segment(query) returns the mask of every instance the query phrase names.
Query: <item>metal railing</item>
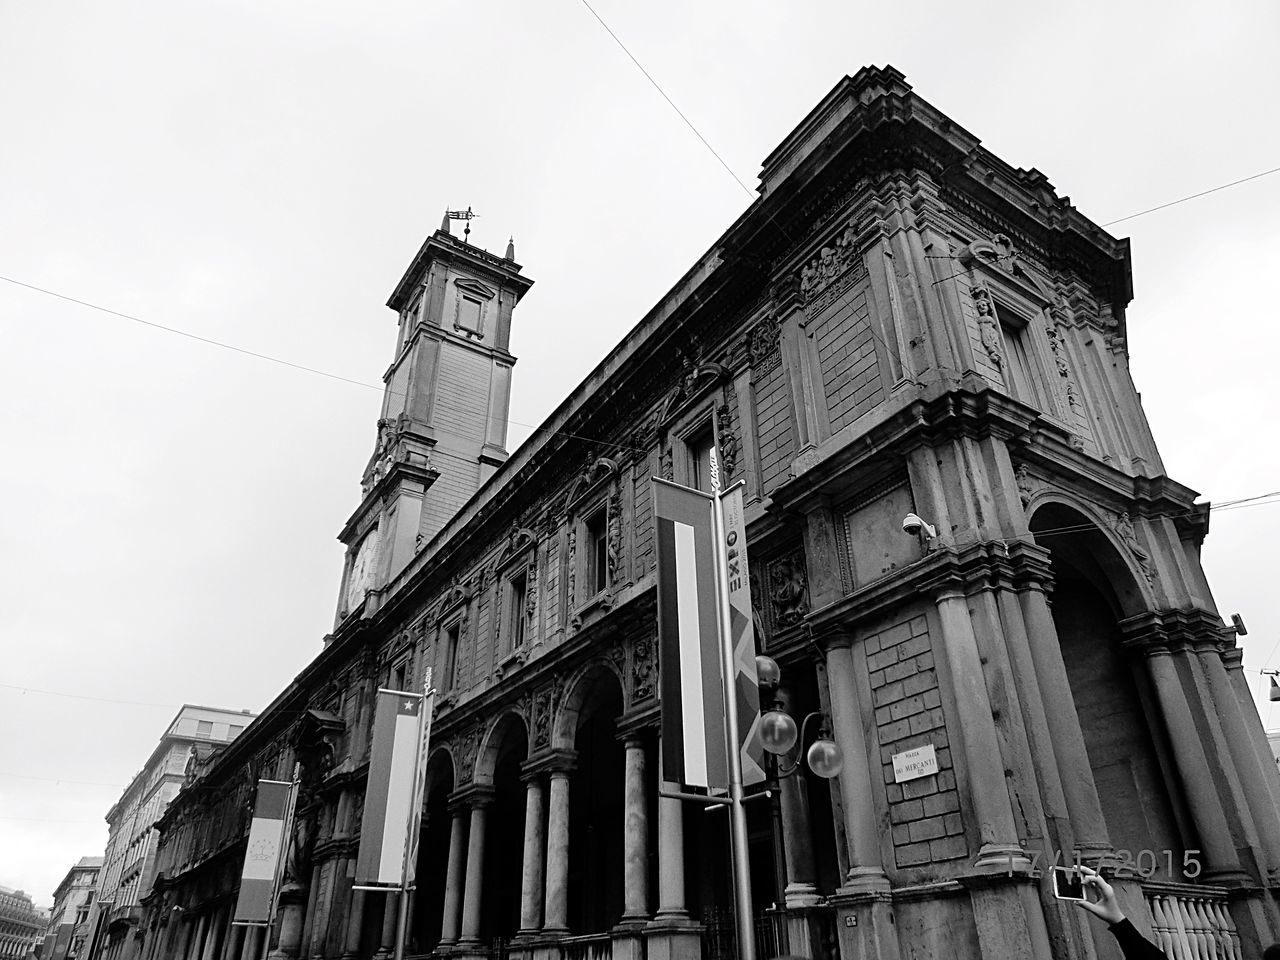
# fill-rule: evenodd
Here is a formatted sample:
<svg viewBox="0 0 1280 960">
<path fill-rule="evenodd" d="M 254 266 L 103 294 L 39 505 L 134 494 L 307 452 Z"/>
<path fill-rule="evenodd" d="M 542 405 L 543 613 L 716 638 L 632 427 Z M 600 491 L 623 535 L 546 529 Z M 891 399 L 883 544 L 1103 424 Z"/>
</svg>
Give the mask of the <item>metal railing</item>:
<svg viewBox="0 0 1280 960">
<path fill-rule="evenodd" d="M 1228 909 L 1225 890 L 1184 885 L 1161 885 L 1144 888 L 1153 931 L 1161 948 L 1171 960 L 1243 960 L 1240 938 Z"/>
</svg>

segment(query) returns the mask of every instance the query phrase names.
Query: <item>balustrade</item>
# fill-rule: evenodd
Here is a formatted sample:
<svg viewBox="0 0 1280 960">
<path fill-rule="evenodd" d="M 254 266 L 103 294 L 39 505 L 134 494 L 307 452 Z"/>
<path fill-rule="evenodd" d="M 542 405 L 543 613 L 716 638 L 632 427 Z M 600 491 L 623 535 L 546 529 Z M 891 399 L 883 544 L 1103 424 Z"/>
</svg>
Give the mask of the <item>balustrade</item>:
<svg viewBox="0 0 1280 960">
<path fill-rule="evenodd" d="M 1168 884 L 1148 884 L 1143 890 L 1157 943 L 1171 960 L 1243 960 L 1239 936 L 1227 906 L 1226 891 L 1218 888 Z"/>
</svg>

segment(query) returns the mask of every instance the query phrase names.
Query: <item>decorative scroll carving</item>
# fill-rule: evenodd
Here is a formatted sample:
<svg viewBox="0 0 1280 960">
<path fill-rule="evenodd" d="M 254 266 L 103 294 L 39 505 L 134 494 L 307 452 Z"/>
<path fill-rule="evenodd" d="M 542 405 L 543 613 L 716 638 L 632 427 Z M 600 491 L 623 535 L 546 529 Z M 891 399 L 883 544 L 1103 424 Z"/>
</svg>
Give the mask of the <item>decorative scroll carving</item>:
<svg viewBox="0 0 1280 960">
<path fill-rule="evenodd" d="M 800 300 L 807 303 L 821 290 L 843 274 L 852 266 L 863 264 L 856 242 L 857 230 L 851 223 L 829 246 L 824 246 L 818 253 L 800 272 Z"/>
<path fill-rule="evenodd" d="M 775 626 L 781 629 L 800 624 L 809 611 L 807 574 L 802 551 L 798 551 L 778 559 L 768 565 L 769 591 L 773 609 Z"/>
<path fill-rule="evenodd" d="M 577 557 L 577 536 L 575 527 L 570 523 L 567 544 L 567 564 L 566 593 L 568 605 L 571 611 L 575 604 L 575 596 Z M 580 620 L 575 616 L 572 625 L 575 630 L 580 624 Z"/>
<path fill-rule="evenodd" d="M 1135 558 L 1146 581 L 1149 585 L 1153 583 L 1154 575 L 1149 554 L 1138 541 L 1132 520 L 1127 511 L 1120 511 L 1113 522 L 1113 527 L 1123 542 Z"/>
<path fill-rule="evenodd" d="M 736 470 L 739 448 L 738 440 L 732 430 L 732 420 L 730 404 L 727 402 L 720 405 L 717 410 L 717 437 L 719 449 L 719 466 L 726 484 Z M 728 395 L 729 401 L 733 402 L 733 393 L 731 390 Z"/>
<path fill-rule="evenodd" d="M 526 573 L 526 601 L 524 613 L 530 629 L 526 632 L 526 636 L 531 635 L 533 625 L 535 621 L 538 607 L 538 566 L 537 559 L 535 554 L 528 566 Z"/>
<path fill-rule="evenodd" d="M 984 283 L 978 282 L 973 285 L 971 292 L 977 310 L 980 340 L 991 361 L 1002 370 L 1004 360 L 1000 347 L 999 327 L 994 305 L 989 288 Z"/>
<path fill-rule="evenodd" d="M 746 339 L 746 348 L 751 367 L 759 374 L 765 374 L 777 368 L 781 361 L 779 334 L 779 326 L 775 317 L 771 314 L 764 318 L 751 330 Z"/>
<path fill-rule="evenodd" d="M 1046 326 L 1046 333 L 1055 365 L 1062 382 L 1068 405 L 1068 411 L 1074 411 L 1079 405 L 1079 400 L 1071 376 L 1061 332 L 1056 323 L 1052 319 Z"/>
<path fill-rule="evenodd" d="M 688 353 L 682 353 L 681 359 L 682 367 L 679 381 L 669 394 L 663 404 L 658 419 L 658 424 L 665 424 L 685 405 L 730 376 L 728 369 L 719 363 L 695 363 Z"/>
<path fill-rule="evenodd" d="M 673 456 L 671 444 L 666 444 L 661 451 L 660 462 L 660 476 L 664 479 L 670 482 L 674 482 L 673 461 Z"/>
</svg>

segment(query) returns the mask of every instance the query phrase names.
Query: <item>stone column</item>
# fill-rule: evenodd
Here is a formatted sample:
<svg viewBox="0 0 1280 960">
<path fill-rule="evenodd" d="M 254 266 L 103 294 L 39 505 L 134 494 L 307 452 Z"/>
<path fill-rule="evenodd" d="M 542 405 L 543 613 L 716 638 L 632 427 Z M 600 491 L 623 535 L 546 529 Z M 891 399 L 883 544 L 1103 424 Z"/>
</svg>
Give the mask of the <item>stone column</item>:
<svg viewBox="0 0 1280 960">
<path fill-rule="evenodd" d="M 1107 828 L 1062 655 L 1061 648 L 1045 592 L 1040 584 L 1031 584 L 1017 595 L 1026 629 L 1027 640 L 1038 689 L 1075 845 L 1085 860 L 1108 853 L 1111 849 Z"/>
<path fill-rule="evenodd" d="M 259 944 L 259 936 L 269 935 L 269 928 L 247 926 L 242 928 L 243 932 L 240 955 L 240 960 L 255 960 L 263 954 Z"/>
<path fill-rule="evenodd" d="M 816 871 L 810 824 L 806 781 L 802 768 L 780 779 L 780 801 L 786 869 L 785 905 L 789 907 L 805 907 L 817 905 L 820 900 L 816 886 Z M 805 764 L 803 744 L 796 761 L 800 765 Z"/>
<path fill-rule="evenodd" d="M 680 799 L 659 796 L 657 803 L 658 811 L 658 845 L 659 863 L 657 920 L 684 920 L 688 918 L 685 895 L 683 820 L 683 803 Z M 672 792 L 678 790 L 678 785 L 660 782 L 660 788 Z"/>
<path fill-rule="evenodd" d="M 188 946 L 188 960 L 203 960 L 204 954 L 204 945 L 208 933 L 209 917 L 206 912 L 200 916 L 197 923 L 195 934 Z"/>
<path fill-rule="evenodd" d="M 382 960 L 391 956 L 394 952 L 398 919 L 399 895 L 397 891 L 388 891 L 383 898 L 382 923 L 378 950 L 375 954 L 375 960 Z"/>
<path fill-rule="evenodd" d="M 461 896 L 464 879 L 468 809 L 465 805 L 456 805 L 451 809 L 452 821 L 442 919 L 441 946 L 457 943 L 460 932 L 460 920 Z"/>
<path fill-rule="evenodd" d="M 467 864 L 463 906 L 462 933 L 462 944 L 474 944 L 480 943 L 481 907 L 483 892 L 483 873 L 485 849 L 487 809 L 493 798 L 492 788 L 476 786 L 472 788 L 470 799 L 471 817 L 467 856 Z"/>
<path fill-rule="evenodd" d="M 644 743 L 639 734 L 630 734 L 625 740 L 624 797 L 624 821 L 622 825 L 624 842 L 624 904 L 623 921 L 647 920 L 649 916 L 647 881 L 647 857 L 648 827 L 645 788 L 645 766 Z"/>
<path fill-rule="evenodd" d="M 346 919 L 346 930 L 345 947 L 342 957 L 346 960 L 357 957 L 360 950 L 364 907 L 366 896 L 366 891 L 352 889 Z"/>
<path fill-rule="evenodd" d="M 1222 657 L 1216 645 L 1204 644 L 1198 650 L 1208 681 L 1234 768 L 1243 786 L 1244 799 L 1265 853 L 1266 867 L 1273 871 L 1280 866 L 1280 821 L 1277 817 L 1264 771 L 1259 765 L 1251 744 L 1250 733 L 1240 713 Z"/>
<path fill-rule="evenodd" d="M 1145 649 L 1147 667 L 1166 725 L 1180 779 L 1204 849 L 1206 868 L 1198 882 L 1207 883 L 1245 879 L 1224 813 L 1222 804 L 1188 700 L 1179 680 L 1171 652 L 1167 647 L 1151 645 Z"/>
<path fill-rule="evenodd" d="M 521 900 L 520 935 L 531 935 L 537 933 L 541 926 L 544 891 L 543 886 L 546 847 L 543 813 L 543 784 L 541 775 L 537 772 L 526 774 L 526 801 Z"/>
<path fill-rule="evenodd" d="M 276 948 L 270 955 L 273 960 L 290 960 L 299 956 L 304 929 L 304 912 L 308 897 L 308 889 L 296 883 L 286 883 L 280 893 L 280 930 Z M 263 935 L 270 937 L 269 931 Z"/>
<path fill-rule="evenodd" d="M 568 865 L 569 853 L 569 776 L 571 760 L 550 771 L 549 796 L 549 810 L 546 865 L 546 889 L 543 933 L 564 935 L 568 933 L 567 918 Z"/>
<path fill-rule="evenodd" d="M 985 673 L 973 629 L 966 598 L 959 589 L 946 589 L 937 596 L 936 603 L 942 626 L 941 648 L 946 661 L 955 698 L 956 715 L 948 730 L 951 741 L 961 740 L 973 816 L 977 824 L 980 846 L 974 866 L 993 872 L 1030 871 L 1030 861 L 1019 843 L 1000 749 L 987 690 Z"/>
<path fill-rule="evenodd" d="M 840 635 L 828 638 L 826 651 L 827 671 L 834 737 L 844 755 L 844 766 L 839 777 L 849 866 L 842 888 L 851 892 L 889 889 L 883 866 L 880 845 L 880 832 L 877 826 L 871 786 L 871 770 L 855 690 L 854 670 L 849 635 Z"/>
<path fill-rule="evenodd" d="M 205 930 L 202 948 L 200 955 L 201 960 L 214 960 L 216 953 L 216 948 L 218 937 L 219 916 L 215 914 L 207 914 L 203 917 Z"/>
</svg>

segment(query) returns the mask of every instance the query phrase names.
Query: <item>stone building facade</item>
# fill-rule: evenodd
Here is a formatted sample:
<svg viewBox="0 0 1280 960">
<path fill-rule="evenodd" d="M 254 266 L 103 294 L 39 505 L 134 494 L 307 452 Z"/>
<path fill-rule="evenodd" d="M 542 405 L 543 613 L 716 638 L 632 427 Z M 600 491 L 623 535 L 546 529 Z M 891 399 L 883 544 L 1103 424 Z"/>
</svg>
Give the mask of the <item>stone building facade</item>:
<svg viewBox="0 0 1280 960">
<path fill-rule="evenodd" d="M 1118 958 L 1112 938 L 1043 882 L 1055 857 L 1112 865 L 1128 914 L 1169 949 L 1253 954 L 1279 936 L 1280 782 L 1244 679 L 1234 635 L 1218 616 L 1198 558 L 1209 510 L 1165 473 L 1129 374 L 1125 309 L 1132 296 L 1128 246 L 1081 215 L 1038 171 L 1011 168 L 916 94 L 896 70 L 868 68 L 840 82 L 763 163 L 758 198 L 513 456 L 502 450 L 513 308 L 529 286 L 510 248 L 502 259 L 438 231 L 424 244 L 390 300 L 402 330 L 362 503 L 341 534 L 349 552 L 336 625 L 320 653 L 251 727 L 192 780 L 162 819 L 157 881 L 144 922 L 151 958 L 253 958 L 264 944 L 228 926 L 256 778 L 300 775 L 300 803 L 270 948 L 277 958 L 386 958 L 396 929 L 394 900 L 352 888 L 376 687 L 418 687 L 430 665 L 439 694 L 409 932 L 410 954 L 569 960 L 732 956 L 724 818 L 659 794 L 652 476 L 705 487 L 712 445 L 730 482 L 744 481 L 758 645 L 783 665 L 782 706 L 827 728 L 846 756 L 839 778 L 825 782 L 800 766 L 779 780 L 776 803 L 749 805 L 753 893 L 761 951 L 824 958 Z M 894 758 L 932 747 L 936 771 L 903 781 Z M 907 535 L 902 519 L 914 512 L 935 535 Z"/>
<path fill-rule="evenodd" d="M 41 954 L 43 960 L 84 960 L 92 931 L 92 918 L 103 861 L 103 857 L 82 857 L 68 872 L 56 890 Z"/>
<path fill-rule="evenodd" d="M 36 908 L 30 895 L 21 890 L 0 886 L 0 960 L 26 960 L 43 940 L 49 917 L 44 911 Z"/>
<path fill-rule="evenodd" d="M 249 712 L 184 704 L 166 729 L 148 759 L 107 813 L 108 836 L 92 922 L 97 934 L 89 960 L 133 960 L 136 956 L 136 933 L 142 910 L 141 900 L 150 890 L 155 870 L 156 832 L 154 825 L 181 788 L 193 750 L 224 745 L 242 733 L 255 716 Z"/>
</svg>

